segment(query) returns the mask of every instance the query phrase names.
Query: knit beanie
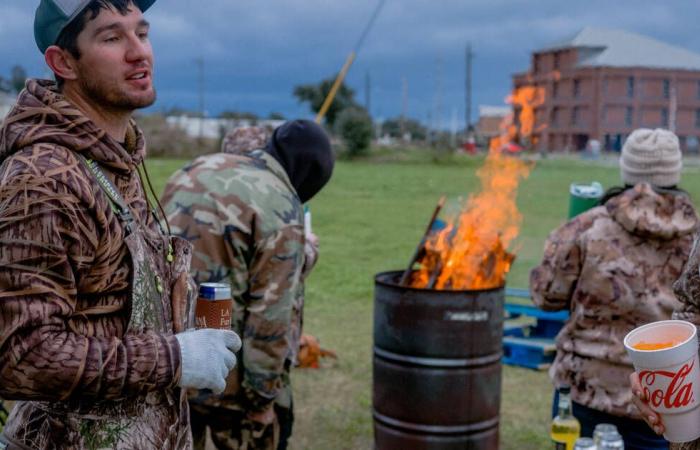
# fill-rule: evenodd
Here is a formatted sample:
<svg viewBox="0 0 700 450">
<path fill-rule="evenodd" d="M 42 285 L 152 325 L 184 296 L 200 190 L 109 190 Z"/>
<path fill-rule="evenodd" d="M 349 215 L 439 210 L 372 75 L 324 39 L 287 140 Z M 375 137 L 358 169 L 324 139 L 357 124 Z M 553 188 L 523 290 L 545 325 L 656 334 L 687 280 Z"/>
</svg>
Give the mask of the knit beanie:
<svg viewBox="0 0 700 450">
<path fill-rule="evenodd" d="M 641 182 L 646 182 L 659 187 L 668 187 L 675 186 L 679 183 L 682 166 L 682 157 L 677 136 L 673 132 L 662 129 L 651 130 L 642 128 L 636 130 L 629 135 L 622 149 L 620 160 L 620 168 L 622 181 L 628 185 L 635 185 Z"/>
<path fill-rule="evenodd" d="M 285 123 L 275 130 L 265 149 L 273 157 L 283 166 L 302 203 L 308 202 L 328 182 L 332 175 L 335 159 L 329 138 L 321 126 L 311 121 L 305 120 L 293 120 Z"/>
</svg>

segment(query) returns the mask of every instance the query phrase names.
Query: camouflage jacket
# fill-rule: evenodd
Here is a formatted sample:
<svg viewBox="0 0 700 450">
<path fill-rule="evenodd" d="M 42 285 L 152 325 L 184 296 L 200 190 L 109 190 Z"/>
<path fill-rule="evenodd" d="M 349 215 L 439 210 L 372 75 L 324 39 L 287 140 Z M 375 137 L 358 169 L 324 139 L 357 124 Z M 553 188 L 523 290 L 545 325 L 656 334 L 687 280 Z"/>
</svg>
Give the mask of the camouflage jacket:
<svg viewBox="0 0 700 450">
<path fill-rule="evenodd" d="M 700 234 L 696 234 L 692 247 L 691 253 L 680 277 L 673 285 L 676 294 L 681 303 L 681 307 L 674 312 L 672 318 L 691 322 L 700 328 Z M 670 450 L 700 450 L 700 438 L 694 441 L 685 443 L 670 443 Z"/>
<path fill-rule="evenodd" d="M 168 241 L 150 212 L 136 167 L 146 155 L 143 136 L 132 122 L 129 134 L 131 154 L 61 96 L 51 82 L 30 80 L 0 130 L 0 334 L 0 397 L 18 400 L 5 430 L 7 440 L 36 449 L 77 448 L 106 445 L 122 449 L 115 441 L 100 441 L 94 430 L 104 412 L 126 419 L 129 424 L 119 428 L 132 438 L 127 447 L 171 449 L 187 446 L 180 438 L 190 433 L 186 400 L 176 387 L 180 376 L 180 350 L 173 334 L 150 329 L 129 333 L 132 304 L 132 259 L 124 242 L 125 232 L 96 178 L 76 155 L 81 154 L 99 163 L 129 206 L 146 243 L 146 250 L 160 263 L 152 269 L 168 283 L 174 275 L 165 262 Z M 172 330 L 172 315 L 163 319 Z"/>
<path fill-rule="evenodd" d="M 686 195 L 658 194 L 647 184 L 640 184 L 600 206 L 581 214 L 551 233 L 546 243 L 543 262 L 530 273 L 530 289 L 534 302 L 543 309 L 552 311 L 565 309 L 570 311 L 570 317 L 556 339 L 557 355 L 549 372 L 556 385 L 571 384 L 573 400 L 588 407 L 616 415 L 638 418 L 638 412 L 632 404 L 628 378 L 633 369 L 623 345 L 623 337 L 640 324 L 671 318 L 672 312 L 681 305 L 672 291 L 672 283 L 679 277 L 688 258 L 698 218 L 690 200 Z"/>
<path fill-rule="evenodd" d="M 242 353 L 237 371 L 233 371 L 225 395 L 220 399 L 207 399 L 218 406 L 237 406 L 255 410 L 264 408 L 281 395 L 286 381 L 285 367 L 294 359 L 299 344 L 303 302 L 303 286 L 301 274 L 304 257 L 304 230 L 302 206 L 283 168 L 273 157 L 260 149 L 236 154 L 219 153 L 199 157 L 171 177 L 164 191 L 163 202 L 173 232 L 189 240 L 195 246 L 191 269 L 197 282 L 231 282 L 234 302 L 232 327 L 243 339 Z"/>
</svg>

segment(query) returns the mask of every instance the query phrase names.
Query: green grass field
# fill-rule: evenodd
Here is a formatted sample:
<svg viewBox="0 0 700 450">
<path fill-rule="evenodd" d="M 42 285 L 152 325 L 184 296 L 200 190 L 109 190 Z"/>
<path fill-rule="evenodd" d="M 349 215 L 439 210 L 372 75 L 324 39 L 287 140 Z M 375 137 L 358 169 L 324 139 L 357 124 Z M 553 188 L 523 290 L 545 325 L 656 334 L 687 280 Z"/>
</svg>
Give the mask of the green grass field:
<svg viewBox="0 0 700 450">
<path fill-rule="evenodd" d="M 378 162 L 340 162 L 328 187 L 312 201 L 313 227 L 321 241 L 321 259 L 307 283 L 305 331 L 319 337 L 323 346 L 337 351 L 340 360 L 333 367 L 317 370 L 297 370 L 293 373 L 296 417 L 293 449 L 331 450 L 372 449 L 371 388 L 371 371 L 373 276 L 377 272 L 404 268 L 422 233 L 438 198 L 443 194 L 456 198 L 473 192 L 479 187 L 475 172 L 483 160 L 476 157 L 460 157 L 438 164 L 431 163 L 427 158 Z M 518 244 L 518 257 L 507 280 L 510 287 L 527 287 L 528 270 L 540 261 L 544 240 L 549 232 L 564 221 L 568 211 L 568 187 L 571 182 L 599 181 L 607 188 L 619 182 L 619 172 L 614 162 L 596 163 L 567 159 L 540 160 L 528 179 L 521 186 L 517 202 L 524 217 Z M 552 389 L 547 373 L 504 366 L 501 418 L 501 449 L 506 450 L 540 450 L 549 447 L 548 428 Z M 155 160 L 148 164 L 160 193 L 167 176 L 182 165 L 183 161 Z M 685 169 L 682 186 L 696 199 L 700 199 L 700 170 L 696 167 Z"/>
</svg>

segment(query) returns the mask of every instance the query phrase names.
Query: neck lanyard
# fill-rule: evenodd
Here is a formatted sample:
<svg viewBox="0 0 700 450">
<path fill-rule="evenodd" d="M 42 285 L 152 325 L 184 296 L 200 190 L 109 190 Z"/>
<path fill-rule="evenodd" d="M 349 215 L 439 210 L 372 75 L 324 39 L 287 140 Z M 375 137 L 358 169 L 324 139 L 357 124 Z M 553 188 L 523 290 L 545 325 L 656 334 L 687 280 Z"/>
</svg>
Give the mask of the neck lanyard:
<svg viewBox="0 0 700 450">
<path fill-rule="evenodd" d="M 123 225 L 127 235 L 131 234 L 135 228 L 135 221 L 130 209 L 116 187 L 104 172 L 97 162 L 80 155 L 80 159 L 93 174 L 110 201 L 110 205 L 113 211 Z M 167 262 L 174 261 L 173 248 L 168 239 L 168 253 L 166 257 Z M 157 220 L 156 216 L 153 220 Z"/>
</svg>

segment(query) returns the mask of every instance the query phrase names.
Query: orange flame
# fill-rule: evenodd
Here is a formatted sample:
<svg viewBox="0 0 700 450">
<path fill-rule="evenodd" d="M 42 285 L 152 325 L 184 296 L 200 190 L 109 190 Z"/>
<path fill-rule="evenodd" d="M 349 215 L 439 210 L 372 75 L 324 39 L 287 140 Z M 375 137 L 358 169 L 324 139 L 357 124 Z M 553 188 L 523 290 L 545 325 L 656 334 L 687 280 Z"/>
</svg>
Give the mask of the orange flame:
<svg viewBox="0 0 700 450">
<path fill-rule="evenodd" d="M 502 286 L 515 256 L 506 250 L 518 235 L 522 217 L 516 206 L 515 199 L 520 181 L 528 176 L 533 165 L 518 158 L 505 155 L 498 151 L 491 151 L 477 174 L 481 181 L 481 193 L 470 196 L 458 215 L 450 219 L 444 229 L 433 233 L 426 244 L 425 256 L 419 261 L 421 267 L 412 277 L 412 286 L 424 288 L 467 290 L 492 288 Z"/>
<path fill-rule="evenodd" d="M 529 139 L 533 133 L 535 121 L 535 108 L 543 104 L 545 100 L 545 91 L 543 87 L 539 87 L 532 85 L 527 85 L 516 88 L 506 102 L 520 108 L 519 121 L 520 127 L 519 134 L 522 139 Z"/>
<path fill-rule="evenodd" d="M 545 99 L 545 91 L 543 87 L 539 87 L 532 85 L 526 85 L 515 88 L 513 92 L 505 99 L 506 103 L 513 105 L 514 109 L 518 111 L 518 119 L 519 127 L 514 124 L 512 114 L 505 117 L 500 125 L 501 135 L 490 140 L 489 147 L 491 151 L 506 149 L 509 144 L 516 142 L 523 143 L 527 142 L 532 143 L 533 133 L 535 129 L 535 109 L 544 103 Z M 543 127 L 539 127 L 537 131 L 542 131 Z"/>
<path fill-rule="evenodd" d="M 491 139 L 489 143 L 489 152 L 500 151 L 508 146 L 508 144 L 516 140 L 517 134 L 517 128 L 513 122 L 513 115 L 512 113 L 505 116 L 499 125 L 500 135 Z"/>
</svg>

